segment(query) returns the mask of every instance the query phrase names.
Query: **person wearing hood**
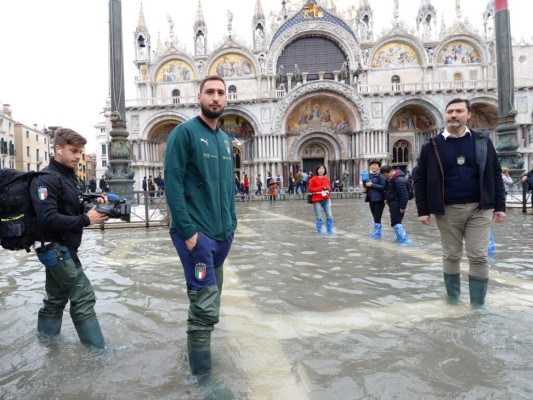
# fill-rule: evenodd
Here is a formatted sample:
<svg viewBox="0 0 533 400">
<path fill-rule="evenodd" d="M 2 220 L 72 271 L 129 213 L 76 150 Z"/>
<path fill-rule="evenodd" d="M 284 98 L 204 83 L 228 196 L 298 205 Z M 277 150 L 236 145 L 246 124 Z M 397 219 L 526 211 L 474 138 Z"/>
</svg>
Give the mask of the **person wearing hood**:
<svg viewBox="0 0 533 400">
<path fill-rule="evenodd" d="M 398 169 L 393 169 L 391 165 L 385 165 L 380 168 L 380 172 L 386 180 L 385 185 L 385 201 L 389 208 L 391 221 L 391 225 L 396 233 L 397 241 L 401 244 L 410 244 L 411 242 L 402 223 L 409 197 L 406 185 L 404 173 Z"/>
</svg>

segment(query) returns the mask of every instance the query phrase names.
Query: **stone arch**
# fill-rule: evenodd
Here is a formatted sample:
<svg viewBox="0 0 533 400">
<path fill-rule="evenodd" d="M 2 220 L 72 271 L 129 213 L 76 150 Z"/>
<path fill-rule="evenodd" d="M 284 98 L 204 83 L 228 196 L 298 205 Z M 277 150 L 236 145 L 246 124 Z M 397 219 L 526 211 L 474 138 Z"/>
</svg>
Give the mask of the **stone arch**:
<svg viewBox="0 0 533 400">
<path fill-rule="evenodd" d="M 333 130 L 328 128 L 320 128 L 316 129 L 310 129 L 301 133 L 296 137 L 294 139 L 290 145 L 288 152 L 288 158 L 290 162 L 295 162 L 301 159 L 301 152 L 306 145 L 312 142 L 320 143 L 327 148 L 329 154 L 333 154 L 335 160 L 345 159 L 347 154 L 346 150 L 343 144 L 343 142 Z"/>
<path fill-rule="evenodd" d="M 230 105 L 226 107 L 223 115 L 234 114 L 243 118 L 247 120 L 251 125 L 254 132 L 254 137 L 260 134 L 259 124 L 256 115 L 251 114 L 249 110 L 243 107 L 236 105 Z"/>
<path fill-rule="evenodd" d="M 167 111 L 162 111 L 155 114 L 144 124 L 141 129 L 142 135 L 141 140 L 151 140 L 152 135 L 157 135 L 156 131 L 158 127 L 164 126 L 173 123 L 175 127 L 191 118 L 183 114 L 174 112 L 170 113 Z"/>
<path fill-rule="evenodd" d="M 267 74 L 274 74 L 277 61 L 284 49 L 291 43 L 298 39 L 308 36 L 322 36 L 331 40 L 338 45 L 346 55 L 348 60 L 350 69 L 356 69 L 358 61 L 362 60 L 362 55 L 360 46 L 355 37 L 350 34 L 349 32 L 335 24 L 323 21 L 313 21 L 297 25 L 287 29 L 272 42 L 268 55 L 267 64 Z"/>
<path fill-rule="evenodd" d="M 192 75 L 190 81 L 197 79 L 200 75 L 199 71 L 194 60 L 189 56 L 185 54 L 177 54 L 173 53 L 175 54 L 170 54 L 160 59 L 153 67 L 150 71 L 150 79 L 153 83 L 157 81 L 157 76 L 161 68 L 166 64 L 171 61 L 186 63 L 192 70 Z"/>
<path fill-rule="evenodd" d="M 206 59 L 203 69 L 204 69 L 206 76 L 209 72 L 214 66 L 215 61 L 216 61 L 222 57 L 232 55 L 237 55 L 249 62 L 253 69 L 249 75 L 251 76 L 254 75 L 256 76 L 261 74 L 261 67 L 258 62 L 257 58 L 251 53 L 243 48 L 237 47 L 225 47 L 214 51 L 208 59 Z M 238 79 L 240 76 L 223 76 L 223 78 L 227 80 Z M 245 78 L 249 78 L 249 76 L 244 76 Z"/>
<path fill-rule="evenodd" d="M 396 34 L 396 35 L 389 36 L 385 37 L 377 42 L 372 48 L 368 58 L 368 66 L 373 69 L 372 62 L 375 56 L 380 49 L 384 46 L 388 44 L 396 43 L 400 43 L 408 46 L 412 48 L 416 53 L 420 61 L 420 66 L 426 66 L 429 62 L 428 56 L 421 42 L 416 38 L 409 35 Z"/>
<path fill-rule="evenodd" d="M 301 85 L 287 94 L 279 103 L 274 112 L 271 128 L 272 132 L 284 133 L 287 122 L 288 114 L 288 110 L 292 109 L 304 96 L 312 95 L 320 93 L 326 95 L 338 95 L 338 100 L 342 99 L 346 102 L 358 112 L 361 123 L 361 129 L 369 127 L 370 121 L 370 113 L 365 102 L 362 99 L 360 95 L 345 84 L 333 81 L 312 81 Z"/>
<path fill-rule="evenodd" d="M 468 124 L 468 126 L 474 130 L 493 130 L 496 128 L 498 121 L 498 104 L 496 98 L 486 97 L 474 98 L 470 100 L 471 110 L 471 118 Z"/>
<path fill-rule="evenodd" d="M 418 106 L 423 108 L 427 110 L 433 118 L 435 122 L 435 127 L 440 127 L 444 126 L 444 119 L 442 114 L 436 106 L 426 100 L 422 100 L 417 97 L 407 97 L 409 98 L 399 99 L 393 107 L 390 107 L 389 111 L 384 115 L 383 121 L 385 122 L 384 127 L 386 129 L 390 126 L 391 120 L 395 115 L 399 111 L 403 108 L 412 105 Z"/>
<path fill-rule="evenodd" d="M 470 35 L 458 34 L 460 35 L 453 35 L 446 38 L 442 41 L 440 45 L 435 47 L 435 64 L 442 66 L 445 65 L 451 65 L 441 62 L 442 56 L 449 50 L 449 46 L 451 46 L 457 43 L 465 43 L 471 46 L 479 52 L 479 60 L 474 63 L 467 63 L 465 64 L 479 65 L 490 62 L 490 55 L 488 51 L 487 47 L 482 41 L 475 37 Z M 460 65 L 464 65 L 462 62 Z"/>
</svg>

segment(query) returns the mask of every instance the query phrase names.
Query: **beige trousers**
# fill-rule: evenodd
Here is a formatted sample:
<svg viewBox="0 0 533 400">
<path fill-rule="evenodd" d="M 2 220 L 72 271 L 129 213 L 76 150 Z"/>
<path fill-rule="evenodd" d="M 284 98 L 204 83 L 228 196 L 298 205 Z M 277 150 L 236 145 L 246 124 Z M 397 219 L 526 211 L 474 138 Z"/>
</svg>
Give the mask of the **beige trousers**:
<svg viewBox="0 0 533 400">
<path fill-rule="evenodd" d="M 493 211 L 479 209 L 479 203 L 462 204 L 445 205 L 445 215 L 436 215 L 436 222 L 441 235 L 443 254 L 443 272 L 449 274 L 455 274 L 460 273 L 460 262 L 462 257 L 463 247 L 463 240 L 466 246 L 466 251 L 469 262 L 469 275 L 480 278 L 488 278 L 489 273 L 488 269 L 487 254 L 490 228 L 492 220 Z"/>
</svg>

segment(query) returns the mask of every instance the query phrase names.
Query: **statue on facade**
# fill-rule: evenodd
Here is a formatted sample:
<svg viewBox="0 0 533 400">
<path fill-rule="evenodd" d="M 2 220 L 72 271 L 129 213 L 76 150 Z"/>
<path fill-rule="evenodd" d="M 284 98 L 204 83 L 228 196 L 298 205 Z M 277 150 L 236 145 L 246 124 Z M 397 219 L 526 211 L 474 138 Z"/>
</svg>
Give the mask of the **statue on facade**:
<svg viewBox="0 0 533 400">
<path fill-rule="evenodd" d="M 263 49 L 264 45 L 264 33 L 261 27 L 258 27 L 255 32 L 255 36 L 256 46 L 257 49 Z"/>
<path fill-rule="evenodd" d="M 196 54 L 199 55 L 204 55 L 205 53 L 205 40 L 203 35 L 201 34 L 197 36 L 196 43 Z"/>
<path fill-rule="evenodd" d="M 261 54 L 259 57 L 259 63 L 261 71 L 262 76 L 263 75 L 265 74 L 266 62 L 264 54 Z"/>
<path fill-rule="evenodd" d="M 348 63 L 346 60 L 342 63 L 341 70 L 341 78 L 345 83 L 348 79 L 348 75 L 349 71 Z"/>
<path fill-rule="evenodd" d="M 303 82 L 302 77 L 302 75 L 299 68 L 297 64 L 295 64 L 294 67 L 294 75 L 295 83 Z"/>
<path fill-rule="evenodd" d="M 228 34 L 231 35 L 232 30 L 232 26 L 233 16 L 232 12 L 228 9 L 227 16 L 228 30 Z"/>
<path fill-rule="evenodd" d="M 282 64 L 281 63 L 276 74 L 276 82 L 278 87 L 281 86 L 283 80 L 285 76 L 285 74 L 284 65 Z"/>
</svg>

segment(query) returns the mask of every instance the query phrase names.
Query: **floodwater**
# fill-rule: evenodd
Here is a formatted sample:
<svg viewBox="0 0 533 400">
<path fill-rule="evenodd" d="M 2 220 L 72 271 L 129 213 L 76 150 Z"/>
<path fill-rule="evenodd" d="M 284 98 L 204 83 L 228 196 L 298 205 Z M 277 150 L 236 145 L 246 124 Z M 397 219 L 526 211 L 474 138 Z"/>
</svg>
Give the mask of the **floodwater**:
<svg viewBox="0 0 533 400">
<path fill-rule="evenodd" d="M 59 339 L 41 344 L 36 335 L 36 315 L 44 294 L 44 271 L 34 254 L 0 251 L 0 399 L 317 399 L 532 399 L 533 391 L 533 216 L 510 210 L 507 223 L 495 226 L 496 252 L 491 261 L 491 277 L 486 308 L 473 310 L 468 302 L 467 263 L 463 265 L 461 304 L 452 307 L 445 302 L 439 236 L 434 221 L 430 228 L 417 223 L 413 204 L 403 222 L 414 244 L 405 247 L 396 244 L 385 213 L 383 241 L 368 240 L 372 225 L 367 206 L 361 199 L 333 200 L 336 235 L 315 235 L 312 208 L 303 201 L 237 203 L 239 225 L 233 248 L 226 263 L 220 322 L 213 333 L 212 348 L 214 373 L 210 381 L 199 383 L 189 376 L 185 329 L 188 303 L 181 266 L 165 228 L 86 230 L 80 251 L 83 264 L 97 294 L 96 308 L 108 347 L 103 353 L 92 353 L 80 344 L 67 311 Z"/>
</svg>

